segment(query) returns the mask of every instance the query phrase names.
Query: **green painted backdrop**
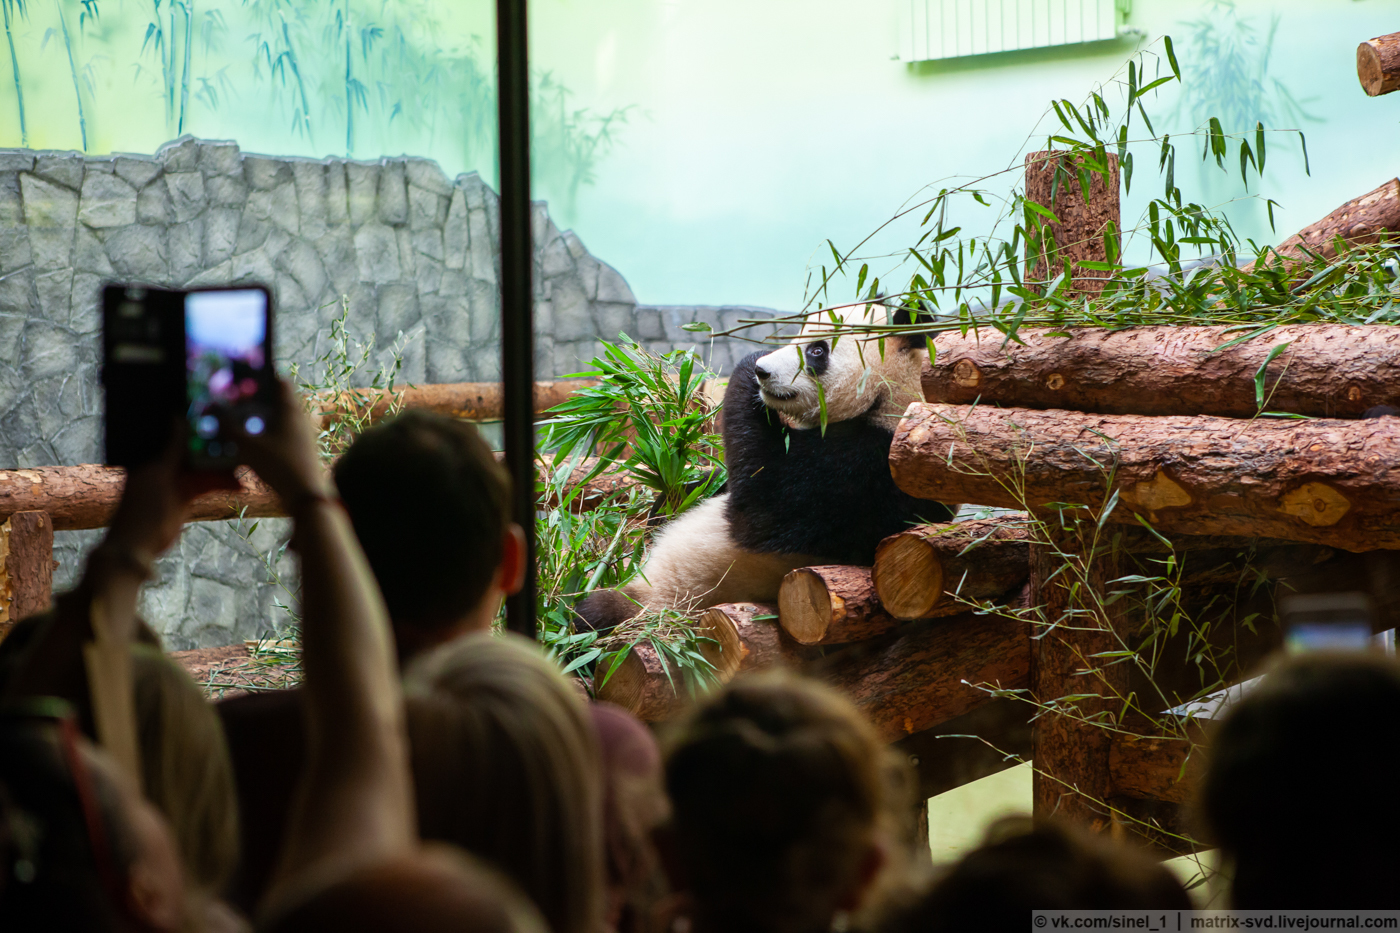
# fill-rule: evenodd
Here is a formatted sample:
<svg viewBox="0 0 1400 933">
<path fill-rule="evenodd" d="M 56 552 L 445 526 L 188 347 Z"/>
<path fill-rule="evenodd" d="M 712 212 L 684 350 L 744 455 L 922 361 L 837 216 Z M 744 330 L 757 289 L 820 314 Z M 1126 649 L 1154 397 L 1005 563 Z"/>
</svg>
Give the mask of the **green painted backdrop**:
<svg viewBox="0 0 1400 933">
<path fill-rule="evenodd" d="M 1279 202 L 1277 236 L 1256 204 L 1236 202 L 1231 214 L 1246 234 L 1273 241 L 1397 173 L 1400 95 L 1372 100 L 1361 94 L 1354 73 L 1354 47 L 1364 38 L 1400 28 L 1397 0 L 1240 0 L 1237 7 L 1214 0 L 1136 0 L 1126 20 L 1143 38 L 916 65 L 899 63 L 896 0 L 532 0 L 538 190 L 562 226 L 574 226 L 591 250 L 621 270 L 647 303 L 746 303 L 791 308 L 801 303 L 809 262 L 820 261 L 826 237 L 845 250 L 888 220 L 927 186 L 1004 170 L 1049 122 L 1041 122 L 1052 96 L 1079 101 L 1094 84 L 1110 80 L 1133 51 L 1170 32 L 1189 76 L 1186 100 L 1164 93 L 1155 111 L 1160 126 L 1187 133 L 1205 111 L 1307 132 L 1313 175 L 1305 177 L 1296 142 L 1275 136 L 1263 193 Z M 435 157 L 449 173 L 478 169 L 493 178 L 492 3 L 482 0 L 1 0 L 10 47 L 0 47 L 0 145 L 21 145 L 18 77 L 30 147 L 149 152 L 181 132 L 237 140 L 246 150 L 309 156 L 411 154 Z M 1185 192 L 1222 204 L 1245 193 L 1214 166 L 1185 170 Z M 864 252 L 894 252 L 910 238 L 908 221 L 889 226 Z M 1139 163 L 1140 193 L 1149 190 L 1148 155 Z"/>
</svg>

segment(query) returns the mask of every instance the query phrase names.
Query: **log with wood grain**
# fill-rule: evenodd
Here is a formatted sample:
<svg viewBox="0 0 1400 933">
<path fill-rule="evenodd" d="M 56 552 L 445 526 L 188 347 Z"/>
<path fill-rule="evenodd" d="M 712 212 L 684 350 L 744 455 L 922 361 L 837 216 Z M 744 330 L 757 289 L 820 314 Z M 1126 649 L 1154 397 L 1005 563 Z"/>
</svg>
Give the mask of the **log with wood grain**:
<svg viewBox="0 0 1400 933">
<path fill-rule="evenodd" d="M 497 421 L 502 419 L 504 400 L 502 384 L 497 382 L 402 386 L 394 391 L 379 389 L 355 389 L 337 393 L 322 392 L 311 399 L 311 404 L 322 428 L 350 414 L 371 422 L 379 420 L 394 410 L 424 410 L 467 421 Z M 597 380 L 536 381 L 533 395 L 534 411 L 538 414 L 563 403 L 576 391 L 597 385 Z"/>
<path fill-rule="evenodd" d="M 909 623 L 890 635 L 843 649 L 810 666 L 810 672 L 846 695 L 858 706 L 885 739 L 890 741 L 934 727 L 977 708 L 993 699 L 992 689 L 1020 689 L 1027 686 L 1030 666 L 1030 644 L 1028 624 L 1024 619 L 968 613 L 947 618 Z"/>
<path fill-rule="evenodd" d="M 1051 509 L 1055 503 L 1077 503 L 1096 509 L 1116 494 L 1111 521 L 1136 525 L 1140 515 L 1163 533 L 1273 537 L 1354 551 L 1400 548 L 1400 423 L 1393 417 L 1358 420 L 1229 419 L 1210 417 L 1153 417 L 914 403 L 899 424 L 889 455 L 895 483 L 908 494 L 924 498 L 1009 508 Z"/>
<path fill-rule="evenodd" d="M 79 530 L 105 527 L 117 505 L 126 479 L 124 469 L 85 463 L 81 465 L 0 470 L 0 522 L 20 511 L 46 511 L 52 516 L 54 530 Z M 236 519 L 241 513 L 248 518 L 278 517 L 286 515 L 276 494 L 251 471 L 238 470 L 239 490 L 220 490 L 202 495 L 193 500 L 186 521 L 208 521 Z M 588 511 L 603 503 L 608 497 L 639 485 L 630 474 L 607 472 L 582 483 L 596 461 L 583 460 L 563 486 L 578 490 L 570 506 L 573 511 Z M 552 499 L 541 504 L 548 509 L 558 505 Z M 549 462 L 546 458 L 539 466 L 541 472 Z"/>
<path fill-rule="evenodd" d="M 1112 272 L 1082 267 L 1084 261 L 1102 263 L 1109 259 L 1105 239 L 1110 224 L 1119 225 L 1119 167 L 1116 154 L 1106 153 L 1107 174 L 1085 169 L 1083 157 L 1078 160 L 1065 151 L 1036 151 L 1025 156 L 1026 200 L 1051 210 L 1054 215 L 1053 221 L 1038 215 L 1031 219 L 1040 225 L 1040 237 L 1033 235 L 1028 243 L 1025 279 L 1028 286 L 1039 292 L 1068 267 L 1070 279 L 1061 292 L 1065 296 L 1094 296 L 1101 292 Z M 1090 183 L 1087 201 L 1078 175 L 1085 170 Z"/>
<path fill-rule="evenodd" d="M 1337 239 L 1354 246 L 1374 243 L 1400 232 L 1400 179 L 1392 178 L 1371 191 L 1347 202 L 1320 220 L 1304 228 L 1278 245 L 1265 261 L 1272 264 L 1281 258 L 1284 264 L 1290 266 L 1305 257 L 1305 251 L 1321 255 L 1327 261 L 1338 256 Z M 1244 267 L 1245 271 L 1253 271 L 1258 263 L 1251 263 Z"/>
<path fill-rule="evenodd" d="M 1390 33 L 1361 43 L 1357 50 L 1357 68 L 1358 78 L 1365 93 L 1369 96 L 1375 97 L 1400 89 L 1400 33 Z"/>
<path fill-rule="evenodd" d="M 900 623 L 881 607 L 869 567 L 835 565 L 823 565 L 796 569 L 782 579 L 779 594 L 779 619 L 783 630 L 797 642 L 806 645 L 830 645 L 862 641 L 893 630 Z"/>
<path fill-rule="evenodd" d="M 777 623 L 777 606 L 751 603 L 728 603 L 711 607 L 700 614 L 696 622 L 696 631 L 712 641 L 702 644 L 702 652 L 713 666 L 714 678 L 723 684 L 739 672 L 780 666 L 799 667 L 817 657 L 813 650 L 796 644 L 782 632 Z M 624 707 L 644 721 L 654 722 L 668 719 L 683 708 L 689 700 L 690 691 L 681 672 L 669 668 L 649 644 L 637 643 L 610 677 L 601 663 L 595 675 L 595 693 L 598 698 Z"/>
<path fill-rule="evenodd" d="M 936 358 L 923 369 L 923 391 L 927 401 L 960 404 L 982 403 L 1006 407 L 1073 410 L 1108 414 L 1254 416 L 1261 410 L 1256 390 L 1256 374 L 1264 367 L 1263 410 L 1314 416 L 1355 418 L 1380 404 L 1400 408 L 1400 328 L 1330 324 L 1283 325 L 1253 339 L 1219 349 L 1240 336 L 1239 330 L 1216 326 L 1185 327 L 1167 326 L 1138 327 L 1113 331 L 1097 328 L 1021 330 L 1018 343 L 991 329 L 938 336 Z"/>
<path fill-rule="evenodd" d="M 897 620 L 910 620 L 955 614 L 966 610 L 965 600 L 994 599 L 1020 586 L 1028 577 L 1029 528 L 1024 513 L 1013 516 L 917 526 L 882 541 L 877 550 L 872 576 L 879 603 L 887 614 Z"/>
</svg>

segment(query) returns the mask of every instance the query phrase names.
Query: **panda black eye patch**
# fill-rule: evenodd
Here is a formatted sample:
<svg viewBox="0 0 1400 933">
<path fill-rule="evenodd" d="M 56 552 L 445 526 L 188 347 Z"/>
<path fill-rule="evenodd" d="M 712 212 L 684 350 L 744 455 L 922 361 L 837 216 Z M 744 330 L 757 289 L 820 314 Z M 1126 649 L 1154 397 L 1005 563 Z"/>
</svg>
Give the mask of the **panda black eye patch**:
<svg viewBox="0 0 1400 933">
<path fill-rule="evenodd" d="M 825 341 L 817 341 L 806 346 L 804 355 L 806 366 L 812 375 L 817 376 L 824 374 L 829 365 L 829 354 L 828 347 Z"/>
</svg>

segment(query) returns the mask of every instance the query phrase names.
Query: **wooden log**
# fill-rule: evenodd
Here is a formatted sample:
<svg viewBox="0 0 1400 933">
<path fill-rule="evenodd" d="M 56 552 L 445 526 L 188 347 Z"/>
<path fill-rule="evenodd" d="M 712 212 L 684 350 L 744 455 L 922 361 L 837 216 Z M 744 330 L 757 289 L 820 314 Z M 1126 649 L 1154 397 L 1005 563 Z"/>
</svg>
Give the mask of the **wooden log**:
<svg viewBox="0 0 1400 933">
<path fill-rule="evenodd" d="M 1106 414 L 1253 416 L 1259 413 L 1254 376 L 1267 361 L 1264 409 L 1320 417 L 1358 417 L 1377 404 L 1400 407 L 1400 328 L 1322 324 L 1284 326 L 1224 350 L 1216 350 L 1240 334 L 1223 327 L 1139 327 L 1116 331 L 1095 328 L 1022 330 L 1018 335 L 1024 343 L 1007 342 L 1002 335 L 989 330 L 939 335 L 935 360 L 925 365 L 922 382 L 926 400 L 956 404 L 989 403 L 1004 407 L 1065 409 Z M 1286 348 L 1270 362 L 1269 354 L 1284 344 Z"/>
<path fill-rule="evenodd" d="M 742 672 L 777 667 L 800 667 L 817 656 L 816 650 L 796 643 L 782 629 L 778 622 L 778 607 L 773 605 L 750 603 L 725 603 L 707 609 L 700 615 L 700 624 L 709 628 L 722 643 L 732 638 L 738 643 L 734 653 L 738 659 L 737 671 Z"/>
<path fill-rule="evenodd" d="M 1109 828 L 1112 818 L 1106 802 L 1110 792 L 1109 761 L 1113 732 L 1104 727 L 1122 714 L 1122 699 L 1128 695 L 1128 664 L 1102 660 L 1104 653 L 1121 650 L 1129 628 L 1122 600 L 1108 605 L 1091 597 L 1106 592 L 1108 581 L 1118 578 L 1118 554 L 1080 554 L 1084 566 L 1076 572 L 1062 572 L 1063 554 L 1083 551 L 1076 534 L 1054 529 L 1054 544 L 1037 541 L 1030 547 L 1030 602 L 1041 611 L 1032 626 L 1029 681 L 1030 694 L 1041 708 L 1033 727 L 1033 814 L 1039 818 L 1057 817 L 1085 824 L 1097 832 Z"/>
<path fill-rule="evenodd" d="M 0 470 L 0 519 L 28 511 L 48 511 L 54 530 L 104 528 L 115 509 L 125 482 L 125 471 L 120 468 L 96 465 Z M 245 506 L 249 517 L 268 517 L 284 514 L 280 502 L 270 488 L 249 471 L 242 471 L 239 478 L 241 487 L 238 491 L 218 491 L 198 497 L 192 504 L 189 521 L 203 521 L 235 518 Z"/>
<path fill-rule="evenodd" d="M 1358 78 L 1363 89 L 1368 96 L 1375 97 L 1395 91 L 1400 85 L 1400 33 L 1390 33 L 1361 43 L 1357 50 L 1357 68 Z"/>
<path fill-rule="evenodd" d="M 503 390 L 500 382 L 483 382 L 404 386 L 396 391 L 361 389 L 338 393 L 322 393 L 311 402 L 323 427 L 339 420 L 349 413 L 370 421 L 376 421 L 387 415 L 397 402 L 400 409 L 425 410 L 468 421 L 497 421 L 503 417 Z M 598 385 L 596 380 L 536 381 L 533 396 L 535 413 L 541 413 L 564 402 L 576 391 Z"/>
<path fill-rule="evenodd" d="M 1350 551 L 1400 548 L 1400 440 L 1394 419 L 1387 417 L 1353 421 L 1119 416 L 914 403 L 899 424 L 889 455 L 895 483 L 908 494 L 924 498 L 1010 508 L 1040 508 L 1052 503 L 1078 503 L 1097 509 L 1111 490 L 1119 495 L 1110 520 L 1135 525 L 1140 514 L 1163 533 L 1264 536 L 1318 544 Z M 1112 467 L 1112 490 L 1105 488 Z"/>
<path fill-rule="evenodd" d="M 782 581 L 779 593 L 779 617 L 781 626 L 796 642 L 806 645 L 843 644 L 865 640 L 893 630 L 900 623 L 883 609 L 876 593 L 870 568 L 838 565 L 824 565 L 797 569 L 787 574 Z"/>
<path fill-rule="evenodd" d="M 908 756 L 918 778 L 918 797 L 921 801 L 1015 766 L 1032 756 L 1031 706 L 1023 701 L 1010 698 L 993 698 L 984 705 L 932 728 L 900 739 L 893 743 L 894 748 Z"/>
<path fill-rule="evenodd" d="M 693 690 L 687 683 L 685 673 L 671 668 L 649 643 L 639 642 L 631 647 L 626 657 L 604 682 L 605 671 L 601 664 L 595 674 L 595 694 L 597 698 L 626 708 L 643 721 L 656 722 L 670 718 L 691 702 Z M 695 624 L 696 632 L 714 641 L 701 644 L 700 651 L 712 665 L 714 678 L 724 684 L 739 671 L 745 659 L 746 647 L 741 639 L 739 623 L 743 623 L 743 631 L 754 632 L 755 616 L 766 615 L 771 608 L 755 604 L 724 604 L 700 615 Z"/>
<path fill-rule="evenodd" d="M 1104 237 L 1110 223 L 1116 228 L 1120 227 L 1120 199 L 1119 168 L 1116 154 L 1107 153 L 1108 177 L 1090 170 L 1091 183 L 1087 202 L 1079 178 L 1082 162 L 1072 161 L 1067 152 L 1039 151 L 1028 154 L 1025 159 L 1026 199 L 1052 210 L 1059 222 L 1044 224 L 1045 237 L 1040 244 L 1028 241 L 1025 280 L 1030 287 L 1040 291 L 1063 270 L 1066 261 L 1072 263 L 1070 281 L 1062 294 L 1096 295 L 1102 290 L 1111 272 L 1083 269 L 1080 262 L 1107 262 L 1108 255 Z"/>
<path fill-rule="evenodd" d="M 967 608 L 954 596 L 974 600 L 991 599 L 1007 593 L 1027 580 L 1029 531 L 1024 515 L 1019 519 L 1009 517 L 918 526 L 883 540 L 877 550 L 872 575 L 879 602 L 893 619 L 909 620 L 954 614 Z"/>
<path fill-rule="evenodd" d="M 11 515 L 0 527 L 0 596 L 4 597 L 0 610 L 0 639 L 20 620 L 47 610 L 52 603 L 53 551 L 53 524 L 48 514 L 42 511 L 23 511 Z"/>
<path fill-rule="evenodd" d="M 1274 252 L 1286 262 L 1302 258 L 1304 248 L 1329 260 L 1336 258 L 1338 237 L 1346 244 L 1359 245 L 1376 242 L 1400 230 L 1400 180 L 1394 178 L 1383 183 L 1374 190 L 1347 202 L 1322 219 L 1304 228 L 1278 245 Z M 1253 271 L 1257 263 L 1251 263 L 1244 267 L 1246 271 Z M 1271 256 L 1267 262 L 1277 261 Z"/>
<path fill-rule="evenodd" d="M 810 671 L 851 698 L 885 739 L 891 741 L 926 730 L 976 709 L 994 699 L 981 685 L 1003 690 L 1027 687 L 1030 659 L 1028 624 L 1022 619 L 970 614 L 910 623 L 891 635 L 844 649 L 811 666 Z"/>
<path fill-rule="evenodd" d="M 1146 737 L 1129 734 L 1116 735 L 1110 742 L 1109 767 L 1109 794 L 1167 801 L 1182 804 L 1191 803 L 1203 768 L 1206 735 L 1204 729 L 1195 726 L 1187 736 L 1173 737 Z"/>
<path fill-rule="evenodd" d="M 86 465 L 0 470 L 0 520 L 24 511 L 48 511 L 55 530 L 79 530 L 105 527 L 115 509 L 125 483 L 125 471 L 117 467 Z M 244 508 L 248 518 L 278 517 L 286 514 L 273 491 L 251 471 L 239 470 L 239 491 L 219 490 L 194 499 L 187 521 L 233 520 Z M 636 480 L 624 474 L 606 473 L 590 481 L 575 499 L 572 506 L 577 511 L 586 511 L 602 503 L 610 494 L 637 485 Z M 571 475 L 570 484 L 581 482 L 594 462 L 586 459 Z M 558 502 L 544 502 L 543 507 L 555 507 Z"/>
</svg>

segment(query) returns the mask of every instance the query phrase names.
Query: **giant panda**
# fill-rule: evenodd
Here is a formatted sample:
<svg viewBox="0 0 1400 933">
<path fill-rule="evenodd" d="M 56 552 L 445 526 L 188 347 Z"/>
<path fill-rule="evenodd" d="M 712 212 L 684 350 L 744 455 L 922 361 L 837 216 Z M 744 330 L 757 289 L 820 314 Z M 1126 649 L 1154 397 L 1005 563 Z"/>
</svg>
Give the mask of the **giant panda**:
<svg viewBox="0 0 1400 933">
<path fill-rule="evenodd" d="M 582 625 L 596 629 L 611 627 L 646 609 L 698 609 L 728 601 L 774 602 L 783 576 L 796 568 L 818 564 L 871 565 L 878 542 L 914 523 L 950 520 L 954 511 L 944 504 L 913 498 L 895 487 L 887 461 L 894 431 L 908 404 L 922 399 L 920 375 L 927 354 L 922 333 L 875 339 L 846 334 L 834 340 L 819 333 L 830 328 L 830 318 L 808 322 L 791 342 L 777 350 L 754 352 L 735 365 L 724 397 L 722 430 L 728 479 L 723 492 L 694 506 L 658 532 L 641 574 L 620 591 L 595 591 L 575 607 Z M 846 324 L 884 322 L 884 305 L 868 304 L 841 318 Z M 909 324 L 908 312 L 899 310 L 892 322 Z M 821 427 L 823 403 L 827 424 Z"/>
</svg>

